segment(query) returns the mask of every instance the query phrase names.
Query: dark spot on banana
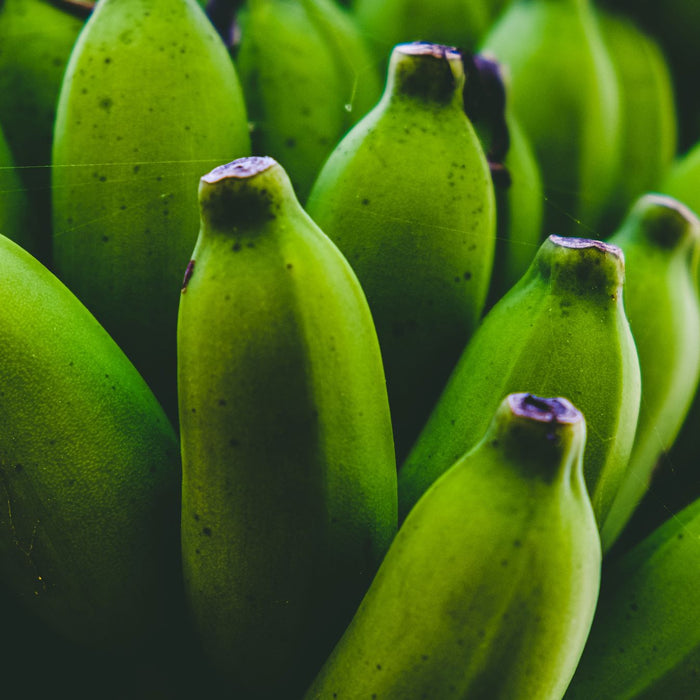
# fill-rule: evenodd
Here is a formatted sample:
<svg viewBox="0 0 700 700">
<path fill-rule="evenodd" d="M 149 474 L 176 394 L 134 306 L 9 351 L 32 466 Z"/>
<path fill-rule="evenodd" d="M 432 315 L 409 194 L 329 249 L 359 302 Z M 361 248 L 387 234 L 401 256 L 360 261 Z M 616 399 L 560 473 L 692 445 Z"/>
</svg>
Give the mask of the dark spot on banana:
<svg viewBox="0 0 700 700">
<path fill-rule="evenodd" d="M 209 537 L 212 535 L 212 531 L 211 528 L 207 527 L 202 528 L 202 532 L 205 536 Z"/>
</svg>

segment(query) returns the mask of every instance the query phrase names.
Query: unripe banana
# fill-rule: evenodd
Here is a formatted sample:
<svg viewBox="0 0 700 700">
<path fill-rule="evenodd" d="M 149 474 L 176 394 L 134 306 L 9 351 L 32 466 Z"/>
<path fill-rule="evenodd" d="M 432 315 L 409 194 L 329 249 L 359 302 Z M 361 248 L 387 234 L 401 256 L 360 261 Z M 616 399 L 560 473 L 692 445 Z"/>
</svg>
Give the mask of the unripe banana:
<svg viewBox="0 0 700 700">
<path fill-rule="evenodd" d="M 608 547 L 616 540 L 647 490 L 654 468 L 663 453 L 671 447 L 687 414 L 698 385 L 700 374 L 700 305 L 696 283 L 698 256 L 700 252 L 700 220 L 686 207 L 670 197 L 649 194 L 637 202 L 620 229 L 609 241 L 623 249 L 626 263 L 625 308 L 635 341 L 640 363 L 642 386 L 641 404 L 634 445 L 626 472 L 605 523 L 602 537 Z"/>
<path fill-rule="evenodd" d="M 497 209 L 496 251 L 489 293 L 489 307 L 517 282 L 528 268 L 542 241 L 543 205 L 543 192 L 540 172 L 529 141 L 514 116 L 508 98 L 508 88 L 502 66 L 496 61 L 486 56 L 463 53 L 467 77 L 465 88 L 465 111 L 476 130 L 487 154 L 493 178 Z"/>
<path fill-rule="evenodd" d="M 240 88 L 230 56 L 205 14 L 193 0 L 100 0 L 79 38 L 68 65 L 58 107 L 53 151 L 54 265 L 60 277 L 92 311 L 130 357 L 173 418 L 176 413 L 176 331 L 179 288 L 183 270 L 194 245 L 198 223 L 197 184 L 199 177 L 215 165 L 249 153 L 249 137 Z"/>
<path fill-rule="evenodd" d="M 26 249 L 32 248 L 32 236 L 29 227 L 29 217 L 28 204 L 23 184 L 18 174 L 12 154 L 4 136 L 2 129 L 0 129 L 0 234 L 6 236 Z"/>
<path fill-rule="evenodd" d="M 65 637 L 93 646 L 126 651 L 150 641 L 164 630 L 165 621 L 175 617 L 171 606 L 179 592 L 180 562 L 177 549 L 179 469 L 177 438 L 160 406 L 131 363 L 89 312 L 47 269 L 10 240 L 0 236 L 0 343 L 3 349 L 0 378 L 0 580 L 22 599 L 22 604 Z"/>
<path fill-rule="evenodd" d="M 386 89 L 380 102 L 340 143 L 326 163 L 314 185 L 307 206 L 308 213 L 339 247 L 357 274 L 367 296 L 378 333 L 385 368 L 398 460 L 403 457 L 417 434 L 481 314 L 487 295 L 495 244 L 495 199 L 487 160 L 474 129 L 464 113 L 462 99 L 464 76 L 460 53 L 441 45 L 416 43 L 399 45 L 393 52 Z"/>
<path fill-rule="evenodd" d="M 618 76 L 621 101 L 621 133 L 620 174 L 616 181 L 617 187 L 603 225 L 604 230 L 615 231 L 636 199 L 643 194 L 659 187 L 675 156 L 677 143 L 676 107 L 671 75 L 665 58 L 657 41 L 628 17 L 608 12 L 599 12 L 600 26 Z"/>
<path fill-rule="evenodd" d="M 400 43 L 415 41 L 431 42 L 473 50 L 499 15 L 512 0 L 435 0 L 429 3 L 418 0 L 355 0 L 352 7 L 358 23 L 370 39 L 379 63 L 386 64 L 394 46 Z"/>
<path fill-rule="evenodd" d="M 309 700 L 344 700 L 373 697 L 394 700 L 458 698 L 462 700 L 556 700 L 561 698 L 582 652 L 594 612 L 599 587 L 601 550 L 595 520 L 583 479 L 582 462 L 586 431 L 583 415 L 564 399 L 541 399 L 524 393 L 505 397 L 481 442 L 451 467 L 422 497 L 401 527 L 355 617 L 305 697 Z"/>
<path fill-rule="evenodd" d="M 662 700 L 670 698 L 689 699 L 697 696 L 700 661 L 700 601 L 698 583 L 700 576 L 700 501 L 696 501 L 681 512 L 668 518 L 666 522 L 620 558 L 604 567 L 599 603 L 588 640 L 578 668 L 565 696 L 566 700 L 589 700 L 593 698 L 624 700 Z"/>
<path fill-rule="evenodd" d="M 514 113 L 529 138 L 541 169 L 547 202 L 545 208 L 545 232 L 566 235 L 589 234 L 595 229 L 614 191 L 618 170 L 620 144 L 618 84 L 610 56 L 604 44 L 591 3 L 587 0 L 516 0 L 505 12 L 480 44 L 479 51 L 494 56 L 507 70 Z"/>
<path fill-rule="evenodd" d="M 677 199 L 694 211 L 696 214 L 700 215 L 700 140 L 692 148 L 677 157 L 661 182 L 659 190 Z"/>
<path fill-rule="evenodd" d="M 51 204 L 50 181 L 51 146 L 58 96 L 66 64 L 89 10 L 87 6 L 78 9 L 76 2 L 51 2 L 47 0 L 3 0 L 0 4 L 0 122 L 10 146 L 31 206 L 32 217 L 23 226 L 31 226 L 21 244 L 48 266 L 51 258 Z"/>
<path fill-rule="evenodd" d="M 183 472 L 182 539 L 185 579 L 193 616 L 208 656 L 246 696 L 292 697 L 306 687 L 347 624 L 397 529 L 396 473 L 387 396 L 376 334 L 364 295 L 348 263 L 300 207 L 284 170 L 272 158 L 247 158 L 219 167 L 201 179 L 200 191 L 202 226 L 182 291 L 178 331 L 178 351 Z"/>
<path fill-rule="evenodd" d="M 589 431 L 583 468 L 599 527 L 603 526 L 624 473 L 631 452 L 640 403 L 640 373 L 638 357 L 623 306 L 622 293 L 624 274 L 623 254 L 618 247 L 595 240 L 550 236 L 542 245 L 527 273 L 490 311 L 466 347 L 424 429 L 399 472 L 399 515 L 403 519 L 429 485 L 484 434 L 489 417 L 506 394 L 529 387 L 540 396 L 567 396 L 585 415 Z"/>
<path fill-rule="evenodd" d="M 329 0 L 249 0 L 237 16 L 240 32 L 240 40 L 236 55 L 236 61 L 253 126 L 253 150 L 255 154 L 272 156 L 281 163 L 290 176 L 300 201 L 305 201 L 320 168 L 339 140 L 376 102 L 381 92 L 380 74 L 352 16 Z"/>
</svg>

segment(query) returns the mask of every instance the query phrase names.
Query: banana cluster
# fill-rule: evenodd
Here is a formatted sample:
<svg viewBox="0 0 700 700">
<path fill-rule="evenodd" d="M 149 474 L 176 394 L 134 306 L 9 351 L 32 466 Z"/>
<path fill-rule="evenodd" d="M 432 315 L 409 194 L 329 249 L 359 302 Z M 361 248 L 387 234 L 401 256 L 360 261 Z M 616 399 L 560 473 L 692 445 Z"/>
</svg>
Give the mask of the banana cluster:
<svg viewBox="0 0 700 700">
<path fill-rule="evenodd" d="M 700 58 L 677 24 L 633 3 L 586 0 L 96 0 L 0 0 L 0 609 L 11 648 L 0 657 L 5 688 L 30 700 L 70 688 L 74 697 L 273 700 L 540 700 L 696 698 L 700 655 L 697 582 L 700 571 L 700 483 L 691 466 L 700 458 L 696 427 L 700 409 L 700 107 L 677 93 Z M 693 3 L 673 0 L 685 23 L 700 31 Z"/>
</svg>

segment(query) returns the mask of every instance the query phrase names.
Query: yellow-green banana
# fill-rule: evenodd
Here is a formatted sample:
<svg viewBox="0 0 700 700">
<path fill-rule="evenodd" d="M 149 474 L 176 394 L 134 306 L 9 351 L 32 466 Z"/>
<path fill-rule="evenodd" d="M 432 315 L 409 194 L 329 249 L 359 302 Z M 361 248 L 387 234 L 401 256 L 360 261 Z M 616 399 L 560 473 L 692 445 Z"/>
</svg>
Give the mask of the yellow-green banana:
<svg viewBox="0 0 700 700">
<path fill-rule="evenodd" d="M 306 207 L 310 215 L 341 249 L 357 274 L 367 296 L 378 333 L 385 367 L 398 459 L 402 458 L 415 438 L 483 310 L 491 274 L 495 242 L 495 198 L 486 156 L 474 130 L 463 110 L 462 93 L 464 74 L 460 52 L 440 45 L 417 43 L 398 45 L 393 52 L 386 89 L 378 105 L 341 141 L 326 163 L 314 185 Z"/>
<path fill-rule="evenodd" d="M 399 517 L 404 518 L 428 486 L 484 434 L 490 415 L 508 392 L 530 390 L 542 396 L 566 396 L 585 414 L 589 432 L 583 469 L 599 527 L 603 526 L 626 468 L 632 447 L 640 402 L 640 373 L 638 357 L 623 306 L 624 258 L 619 247 L 595 240 L 550 236 L 542 245 L 526 274 L 490 311 L 466 347 L 426 425 L 399 472 Z"/>
<path fill-rule="evenodd" d="M 180 602 L 180 562 L 177 544 L 180 471 L 177 438 L 160 406 L 132 364 L 76 297 L 34 258 L 4 236 L 0 238 L 0 343 L 3 349 L 0 378 L 0 580 L 22 600 L 22 604 L 65 637 L 96 647 L 128 651 L 162 635 L 174 613 L 173 602 Z"/>
<path fill-rule="evenodd" d="M 513 114 L 508 97 L 507 79 L 500 64 L 487 56 L 462 52 L 466 72 L 465 97 L 465 111 L 475 127 L 486 152 L 493 178 L 497 209 L 496 252 L 490 286 L 488 306 L 496 302 L 526 271 L 542 241 L 543 205 L 543 192 L 540 171 L 528 139 Z"/>
<path fill-rule="evenodd" d="M 593 616 L 599 587 L 601 550 L 595 520 L 583 478 L 582 461 L 586 432 L 583 415 L 564 399 L 542 399 L 525 393 L 506 396 L 479 445 L 459 460 L 424 494 L 400 529 L 353 620 L 306 695 L 306 700 L 352 700 L 372 697 L 387 700 L 447 699 L 474 700 L 557 700 L 561 698 L 579 660 Z"/>
<path fill-rule="evenodd" d="M 604 526 L 602 536 L 607 548 L 616 540 L 647 490 L 655 466 L 663 453 L 673 445 L 697 389 L 700 372 L 700 305 L 696 283 L 700 240 L 700 220 L 686 207 L 670 197 L 650 194 L 638 200 L 620 229 L 609 241 L 623 249 L 626 264 L 625 307 L 639 356 L 642 386 L 641 404 L 634 445 L 627 469 Z"/>
<path fill-rule="evenodd" d="M 252 157 L 221 166 L 202 178 L 200 189 L 202 226 L 182 290 L 178 331 L 178 365 L 183 473 L 182 540 L 185 580 L 193 617 L 208 656 L 245 696 L 290 697 L 304 689 L 344 629 L 394 535 L 397 527 L 396 475 L 389 410 L 379 348 L 369 309 L 357 279 L 342 255 L 304 212 L 282 167 L 271 158 Z"/>
<path fill-rule="evenodd" d="M 76 3 L 44 0 L 3 0 L 0 4 L 0 122 L 9 143 L 31 206 L 31 219 L 23 225 L 31 227 L 21 244 L 45 264 L 49 266 L 51 244 L 50 181 L 51 145 L 57 102 L 63 74 L 71 52 L 88 12 L 87 4 L 76 14 Z"/>
<path fill-rule="evenodd" d="M 353 11 L 360 26 L 369 38 L 378 61 L 383 65 L 387 63 L 392 50 L 395 45 L 412 41 L 421 41 L 444 44 L 467 50 L 473 50 L 499 15 L 512 0 L 437 0 L 427 3 L 422 0 L 355 0 L 352 4 Z"/>
<path fill-rule="evenodd" d="M 616 183 L 616 194 L 612 197 L 602 228 L 607 231 L 616 230 L 629 209 L 638 197 L 659 187 L 675 156 L 677 140 L 676 107 L 671 75 L 665 58 L 656 40 L 629 18 L 618 13 L 600 12 L 600 27 L 617 73 L 620 90 L 621 123 L 620 170 Z"/>
<path fill-rule="evenodd" d="M 5 236 L 16 242 L 26 249 L 32 249 L 32 234 L 29 228 L 29 213 L 28 204 L 23 183 L 18 174 L 11 151 L 0 127 L 0 234 Z"/>
<path fill-rule="evenodd" d="M 218 164 L 249 153 L 249 138 L 241 92 L 230 56 L 205 14 L 194 0 L 100 0 L 81 34 L 69 61 L 58 105 L 53 151 L 54 265 L 59 276 L 93 312 L 137 366 L 172 418 L 176 412 L 176 372 L 175 343 L 180 280 L 195 241 L 198 222 L 197 185 L 200 176 Z"/>
<path fill-rule="evenodd" d="M 545 234 L 592 236 L 614 191 L 618 170 L 620 136 L 618 83 L 609 53 L 605 47 L 590 0 L 518 0 L 511 4 L 486 36 L 479 48 L 480 53 L 492 54 L 507 70 L 514 114 L 530 139 L 541 169 L 546 197 L 545 216 Z"/>
<path fill-rule="evenodd" d="M 660 191 L 677 199 L 690 208 L 700 217 L 700 140 L 689 149 L 677 157 L 669 169 L 659 186 Z"/>
<path fill-rule="evenodd" d="M 330 0 L 248 0 L 239 13 L 240 41 L 235 57 L 252 123 L 253 151 L 258 155 L 268 155 L 279 161 L 288 173 L 301 201 L 305 201 L 311 186 L 325 160 L 346 131 L 375 104 L 381 92 L 380 74 L 352 17 Z"/>
<path fill-rule="evenodd" d="M 672 517 L 619 559 L 604 566 L 599 602 L 589 637 L 579 665 L 565 696 L 566 700 L 590 700 L 594 698 L 617 700 L 640 700 L 691 699 L 697 696 L 700 665 L 700 604 L 698 582 L 700 575 L 700 499 Z"/>
</svg>

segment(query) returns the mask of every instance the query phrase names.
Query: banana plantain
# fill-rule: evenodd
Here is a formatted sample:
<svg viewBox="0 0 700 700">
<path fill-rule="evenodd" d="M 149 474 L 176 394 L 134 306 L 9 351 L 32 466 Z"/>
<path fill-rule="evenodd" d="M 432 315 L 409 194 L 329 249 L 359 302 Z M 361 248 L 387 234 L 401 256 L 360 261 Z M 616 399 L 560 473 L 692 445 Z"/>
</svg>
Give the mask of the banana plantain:
<svg viewBox="0 0 700 700">
<path fill-rule="evenodd" d="M 415 700 L 427 698 L 554 700 L 561 698 L 581 654 L 592 619 L 599 588 L 601 551 L 595 520 L 583 479 L 582 462 L 586 430 L 582 414 L 564 399 L 543 399 L 527 394 L 511 394 L 502 401 L 483 439 L 428 489 L 401 527 L 355 617 L 304 698 L 308 700 L 380 698 L 387 700 Z"/>
<path fill-rule="evenodd" d="M 194 0 L 100 0 L 79 38 L 68 65 L 58 105 L 53 150 L 54 265 L 59 276 L 93 312 L 136 365 L 174 420 L 176 412 L 176 332 L 179 282 L 195 241 L 198 222 L 197 179 L 215 165 L 249 153 L 249 136 L 241 92 L 230 56 L 208 19 Z"/>
<path fill-rule="evenodd" d="M 323 167 L 309 197 L 306 210 L 321 228 L 336 243 L 355 270 L 367 296 L 378 333 L 385 369 L 399 461 L 412 443 L 481 314 L 487 294 L 495 244 L 495 198 L 486 156 L 461 104 L 464 73 L 459 52 L 440 45 L 416 43 L 400 45 L 394 49 L 386 90 L 379 104 L 342 140 Z"/>
<path fill-rule="evenodd" d="M 697 389 L 700 372 L 700 302 L 697 289 L 697 267 L 700 250 L 700 220 L 682 204 L 667 196 L 649 194 L 638 200 L 620 229 L 609 241 L 623 249 L 626 263 L 625 306 L 639 356 L 642 382 L 641 406 L 633 450 L 625 475 L 606 520 L 602 536 L 608 547 L 616 540 L 646 492 L 655 466 L 663 453 L 670 449 L 681 427 Z"/>
<path fill-rule="evenodd" d="M 565 696 L 566 700 L 601 698 L 659 700 L 666 698 L 694 698 L 697 694 L 697 677 L 700 664 L 700 605 L 697 582 L 700 575 L 700 501 L 696 501 L 681 512 L 672 516 L 635 547 L 604 567 L 599 604 L 582 658 Z"/>
<path fill-rule="evenodd" d="M 50 171 L 52 139 L 58 96 L 66 64 L 89 11 L 87 4 L 67 1 L 51 2 L 47 0 L 4 0 L 0 4 L 0 119 L 31 206 L 32 217 L 24 225 L 29 227 L 23 245 L 46 265 L 50 265 L 51 257 Z"/>
<path fill-rule="evenodd" d="M 528 388 L 542 396 L 565 395 L 587 416 L 588 438 L 583 469 L 598 523 L 602 529 L 621 481 L 631 452 L 640 404 L 640 373 L 638 357 L 623 306 L 624 259 L 620 248 L 596 240 L 550 236 L 542 245 L 526 274 L 490 311 L 466 347 L 428 421 L 399 472 L 399 517 L 404 518 L 429 485 L 482 436 L 488 424 L 488 416 L 507 393 Z"/>
<path fill-rule="evenodd" d="M 620 149 L 619 89 L 611 58 L 604 44 L 595 13 L 589 0 L 516 0 L 497 21 L 479 46 L 480 53 L 492 55 L 502 64 L 508 73 L 513 112 L 529 138 L 541 169 L 546 198 L 545 215 L 545 232 L 563 235 L 592 235 L 615 191 Z"/>
<path fill-rule="evenodd" d="M 512 0 L 442 0 L 426 3 L 419 0 L 355 0 L 352 6 L 359 25 L 369 37 L 378 62 L 385 66 L 395 44 L 415 41 L 423 41 L 453 46 L 472 51 L 499 15 Z"/>
<path fill-rule="evenodd" d="M 98 648 L 125 651 L 153 642 L 178 614 L 172 605 L 179 602 L 180 563 L 177 545 L 180 470 L 177 439 L 163 411 L 137 371 L 85 307 L 44 266 L 9 239 L 0 236 L 0 342 L 3 348 L 0 378 L 0 580 L 21 599 L 23 605 L 64 637 Z"/>
<path fill-rule="evenodd" d="M 602 226 L 604 230 L 615 231 L 621 224 L 623 218 L 638 197 L 659 187 L 675 156 L 677 143 L 677 120 L 674 91 L 669 67 L 657 41 L 632 20 L 622 14 L 600 11 L 600 28 L 616 69 L 620 89 L 622 134 L 620 159 L 621 170 L 616 182 L 618 192 L 612 199 Z"/>
<path fill-rule="evenodd" d="M 0 233 L 21 245 L 26 249 L 32 248 L 32 234 L 29 228 L 29 213 L 28 204 L 23 184 L 17 172 L 13 157 L 2 130 L 0 128 Z"/>
<path fill-rule="evenodd" d="M 476 129 L 490 164 L 496 197 L 497 213 L 496 250 L 487 306 L 492 306 L 526 271 L 542 241 L 543 197 L 541 175 L 529 141 L 514 116 L 508 98 L 508 88 L 502 66 L 496 61 L 486 56 L 462 52 L 467 77 L 464 94 L 465 111 Z"/>
<path fill-rule="evenodd" d="M 381 81 L 379 73 L 352 16 L 329 0 L 249 0 L 237 14 L 240 38 L 235 57 L 253 126 L 253 153 L 275 157 L 288 172 L 300 200 L 305 201 L 321 166 L 342 136 L 374 105 L 381 92 Z"/>
<path fill-rule="evenodd" d="M 202 178 L 200 188 L 202 226 L 182 290 L 178 331 L 178 350 L 183 473 L 182 540 L 185 579 L 194 620 L 208 656 L 245 696 L 290 697 L 305 687 L 344 629 L 397 529 L 396 472 L 387 397 L 378 343 L 367 303 L 353 272 L 338 250 L 301 209 L 285 171 L 271 158 L 253 157 L 221 166 Z"/>
</svg>

